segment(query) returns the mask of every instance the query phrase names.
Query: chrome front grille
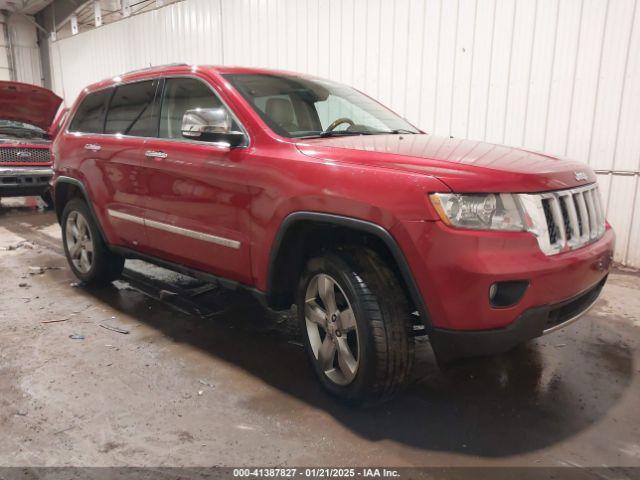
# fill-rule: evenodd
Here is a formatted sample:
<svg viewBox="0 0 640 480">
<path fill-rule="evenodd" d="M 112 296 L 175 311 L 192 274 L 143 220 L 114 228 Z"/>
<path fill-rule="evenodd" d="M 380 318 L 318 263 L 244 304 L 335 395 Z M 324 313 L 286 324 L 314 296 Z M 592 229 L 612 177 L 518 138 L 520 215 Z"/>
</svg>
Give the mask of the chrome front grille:
<svg viewBox="0 0 640 480">
<path fill-rule="evenodd" d="M 50 160 L 50 152 L 48 148 L 17 148 L 13 147 L 9 148 L 4 148 L 0 147 L 0 164 L 5 163 L 48 163 Z"/>
<path fill-rule="evenodd" d="M 573 189 L 535 194 L 521 194 L 520 198 L 530 218 L 529 230 L 535 233 L 541 250 L 547 255 L 551 255 L 585 246 L 601 237 L 605 230 L 605 216 L 597 183 L 585 186 Z"/>
</svg>

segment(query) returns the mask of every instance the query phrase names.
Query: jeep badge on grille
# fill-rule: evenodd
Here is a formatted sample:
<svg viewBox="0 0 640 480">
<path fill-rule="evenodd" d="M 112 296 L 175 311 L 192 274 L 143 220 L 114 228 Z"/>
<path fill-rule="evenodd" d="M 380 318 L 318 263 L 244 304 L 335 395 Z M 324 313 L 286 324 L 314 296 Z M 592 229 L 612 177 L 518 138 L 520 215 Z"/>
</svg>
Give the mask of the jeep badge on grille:
<svg viewBox="0 0 640 480">
<path fill-rule="evenodd" d="M 15 154 L 20 158 L 29 158 L 32 156 L 30 151 L 19 151 Z"/>
</svg>

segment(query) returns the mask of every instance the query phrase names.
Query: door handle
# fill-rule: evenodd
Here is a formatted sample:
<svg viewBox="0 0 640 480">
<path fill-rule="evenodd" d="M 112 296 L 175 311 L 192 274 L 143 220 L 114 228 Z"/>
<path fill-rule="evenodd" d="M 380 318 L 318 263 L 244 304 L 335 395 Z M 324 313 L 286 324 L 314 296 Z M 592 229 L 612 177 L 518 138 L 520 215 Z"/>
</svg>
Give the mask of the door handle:
<svg viewBox="0 0 640 480">
<path fill-rule="evenodd" d="M 96 144 L 85 144 L 84 149 L 96 152 L 96 151 L 100 151 L 102 147 L 100 145 Z"/>
<path fill-rule="evenodd" d="M 164 159 L 168 157 L 167 153 L 160 151 L 159 151 L 150 150 L 145 152 L 145 156 L 151 158 Z"/>
</svg>

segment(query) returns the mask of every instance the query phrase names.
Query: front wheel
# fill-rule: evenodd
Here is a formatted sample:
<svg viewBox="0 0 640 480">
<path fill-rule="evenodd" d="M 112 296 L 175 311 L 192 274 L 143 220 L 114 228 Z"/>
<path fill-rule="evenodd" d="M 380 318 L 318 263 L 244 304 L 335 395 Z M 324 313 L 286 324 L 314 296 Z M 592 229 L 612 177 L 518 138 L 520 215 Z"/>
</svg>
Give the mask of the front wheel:
<svg viewBox="0 0 640 480">
<path fill-rule="evenodd" d="M 101 286 L 105 285 L 116 279 L 123 271 L 125 258 L 110 251 L 103 240 L 95 221 L 86 203 L 79 199 L 73 199 L 66 204 L 62 216 L 62 235 L 65 253 L 69 264 L 75 276 L 88 285 Z"/>
<path fill-rule="evenodd" d="M 354 249 L 335 253 L 328 253 L 310 260 L 301 279 L 298 291 L 298 315 L 310 361 L 323 386 L 337 398 L 351 404 L 372 404 L 390 399 L 410 378 L 414 354 L 414 339 L 411 331 L 410 306 L 405 293 L 393 272 L 375 252 L 367 249 Z"/>
</svg>

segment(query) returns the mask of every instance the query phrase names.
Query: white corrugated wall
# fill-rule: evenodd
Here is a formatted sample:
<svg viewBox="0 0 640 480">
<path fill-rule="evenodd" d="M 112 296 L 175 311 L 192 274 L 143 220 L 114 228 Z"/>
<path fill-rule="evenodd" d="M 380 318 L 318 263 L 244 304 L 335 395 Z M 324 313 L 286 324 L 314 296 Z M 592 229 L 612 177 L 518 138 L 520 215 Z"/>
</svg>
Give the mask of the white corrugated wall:
<svg viewBox="0 0 640 480">
<path fill-rule="evenodd" d="M 0 78 L 11 79 L 26 83 L 38 85 L 42 85 L 42 73 L 39 49 L 35 24 L 33 18 L 13 13 L 6 21 L 6 35 L 0 30 Z M 10 43 L 11 48 L 8 47 L 5 43 Z"/>
<path fill-rule="evenodd" d="M 352 84 L 387 104 L 426 131 L 520 146 L 582 160 L 598 171 L 609 219 L 618 233 L 616 260 L 640 268 L 640 11 L 639 0 L 187 0 L 51 44 L 55 88 L 70 103 L 86 84 L 135 68 L 171 62 L 241 65 L 281 68 L 311 73 Z"/>
<path fill-rule="evenodd" d="M 8 42 L 8 34 L 5 14 L 0 12 L 0 81 L 7 80 L 11 80 L 12 76 L 12 69 L 10 57 L 11 53 Z"/>
</svg>

